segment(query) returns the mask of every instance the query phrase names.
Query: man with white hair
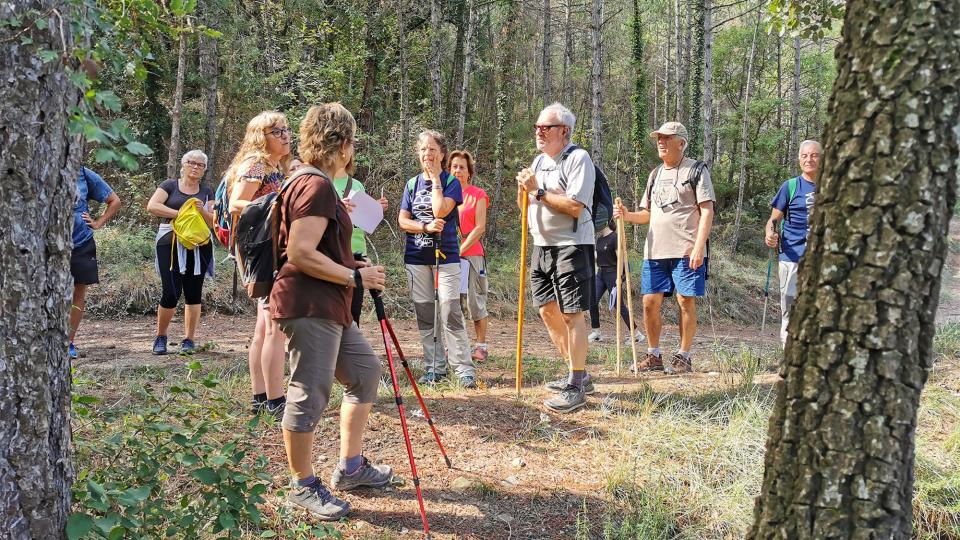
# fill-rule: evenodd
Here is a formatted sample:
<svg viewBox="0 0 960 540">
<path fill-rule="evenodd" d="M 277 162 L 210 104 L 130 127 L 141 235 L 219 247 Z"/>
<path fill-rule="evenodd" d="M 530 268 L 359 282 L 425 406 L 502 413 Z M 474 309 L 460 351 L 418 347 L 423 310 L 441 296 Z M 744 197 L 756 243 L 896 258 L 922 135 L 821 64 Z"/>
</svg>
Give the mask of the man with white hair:
<svg viewBox="0 0 960 540">
<path fill-rule="evenodd" d="M 594 388 L 585 368 L 588 347 L 585 315 L 592 302 L 594 271 L 594 226 L 590 211 L 592 205 L 596 171 L 588 152 L 570 143 L 576 119 L 571 111 L 559 103 L 554 103 L 541 111 L 535 126 L 536 146 L 542 153 L 534 159 L 532 166 L 517 173 L 518 205 L 524 205 L 524 196 L 528 199 L 528 226 L 534 241 L 530 272 L 533 295 L 552 341 L 568 365 L 569 372 L 566 378 L 547 383 L 547 389 L 558 394 L 544 402 L 545 407 L 556 412 L 572 412 L 586 405 L 585 395 L 593 393 Z"/>
<path fill-rule="evenodd" d="M 786 341 L 790 310 L 797 296 L 797 276 L 799 261 L 805 250 L 809 228 L 809 215 L 813 208 L 816 188 L 815 183 L 819 171 L 822 146 L 818 141 L 806 140 L 800 144 L 798 157 L 801 170 L 801 174 L 784 182 L 771 203 L 772 211 L 766 226 L 765 241 L 770 248 L 779 247 L 779 279 L 781 295 L 781 310 L 782 318 L 780 335 L 782 343 Z"/>
<path fill-rule="evenodd" d="M 639 371 L 664 371 L 670 373 L 686 373 L 692 371 L 691 349 L 697 326 L 696 298 L 705 296 L 708 256 L 707 244 L 713 221 L 715 196 L 710 175 L 704 164 L 684 155 L 688 142 L 688 132 L 680 122 L 667 122 L 649 135 L 657 140 L 658 157 L 664 162 L 650 173 L 645 191 L 637 211 L 629 212 L 620 204 L 614 211 L 614 218 L 623 215 L 626 221 L 638 224 L 650 224 L 645 243 L 641 285 L 644 319 L 648 337 L 648 353 L 638 365 Z M 661 308 L 664 297 L 676 293 L 680 311 L 680 348 L 667 363 L 663 361 L 659 344 L 662 327 Z"/>
</svg>

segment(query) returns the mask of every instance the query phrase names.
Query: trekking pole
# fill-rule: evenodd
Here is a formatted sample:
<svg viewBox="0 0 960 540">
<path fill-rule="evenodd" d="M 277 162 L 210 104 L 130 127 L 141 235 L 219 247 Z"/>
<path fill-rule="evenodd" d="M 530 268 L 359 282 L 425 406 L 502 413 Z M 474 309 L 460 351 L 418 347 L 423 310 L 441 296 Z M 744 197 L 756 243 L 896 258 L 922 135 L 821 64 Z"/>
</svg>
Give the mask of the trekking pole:
<svg viewBox="0 0 960 540">
<path fill-rule="evenodd" d="M 404 356 L 398 340 L 386 315 L 381 292 L 374 290 L 370 290 L 373 299 L 378 320 L 380 323 L 387 360 L 396 402 L 416 493 L 426 538 L 431 538 L 428 521 L 413 452 L 403 403 L 390 344 L 392 342 L 403 367 L 435 438 L 441 453 L 448 467 L 452 467 L 452 463 L 447 456 L 435 426 L 417 385 L 412 372 Z"/>
<path fill-rule="evenodd" d="M 622 307 L 622 278 L 623 270 L 625 266 L 621 251 L 621 228 L 619 227 L 622 223 L 622 219 L 618 220 L 617 239 L 617 243 L 616 288 L 616 310 L 615 314 L 616 342 L 616 372 L 619 377 L 621 373 L 621 334 L 622 318 L 620 315 Z M 617 202 L 621 200 L 618 197 Z"/>
<path fill-rule="evenodd" d="M 768 259 L 768 265 L 766 277 L 766 281 L 764 291 L 764 306 L 763 310 L 760 334 L 763 335 L 765 330 L 765 323 L 769 299 L 769 288 L 775 249 L 771 247 Z"/>
<path fill-rule="evenodd" d="M 524 321 L 524 314 L 526 274 L 526 269 L 527 235 L 528 231 L 527 216 L 529 200 L 526 190 L 523 190 L 523 202 L 521 206 L 521 238 L 520 261 L 520 274 L 518 308 L 515 375 L 517 398 L 519 399 L 521 394 L 522 380 L 523 325 Z"/>
<path fill-rule="evenodd" d="M 634 320 L 634 316 L 632 298 L 632 286 L 630 274 L 625 227 L 625 221 L 622 215 L 618 219 L 617 227 L 619 252 L 618 255 L 618 260 L 623 259 L 626 281 L 627 299 L 628 317 L 633 365 L 633 370 L 636 377 L 639 377 L 636 343 L 636 326 Z M 619 197 L 617 203 L 620 204 Z M 621 313 L 617 313 L 618 318 Z"/>
<path fill-rule="evenodd" d="M 439 333 L 440 319 L 439 292 L 439 273 L 440 259 L 445 257 L 442 253 L 440 247 L 441 232 L 436 234 L 434 238 L 435 244 L 434 290 L 434 310 L 435 314 L 434 319 L 433 347 L 434 351 L 434 368 L 436 367 L 438 360 Z M 446 356 L 444 362 L 444 369 L 446 369 Z"/>
</svg>

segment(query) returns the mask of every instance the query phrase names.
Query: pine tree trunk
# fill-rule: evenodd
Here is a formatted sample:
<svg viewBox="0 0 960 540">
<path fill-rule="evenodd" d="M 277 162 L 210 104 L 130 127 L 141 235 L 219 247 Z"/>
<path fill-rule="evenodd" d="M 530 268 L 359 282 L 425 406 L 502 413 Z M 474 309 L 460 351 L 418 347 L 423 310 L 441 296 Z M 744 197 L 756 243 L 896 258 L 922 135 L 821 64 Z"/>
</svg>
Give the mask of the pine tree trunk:
<svg viewBox="0 0 960 540">
<path fill-rule="evenodd" d="M 49 11 L 55 7 L 67 22 L 75 18 L 74 5 L 40 0 L 10 0 L 0 3 L 0 20 L 8 21 L 16 17 L 31 24 L 38 18 L 27 10 L 43 13 L 44 27 L 34 26 L 19 36 L 20 27 L 0 25 L 0 75 L 6 87 L 0 93 L 4 124 L 0 131 L 0 170 L 4 171 L 0 191 L 0 389 L 0 536 L 13 539 L 62 539 L 70 510 L 73 475 L 70 418 L 70 366 L 67 356 L 67 323 L 72 279 L 69 272 L 72 214 L 81 144 L 68 135 L 69 109 L 77 105 L 79 96 L 59 58 L 43 63 L 37 52 L 43 50 L 63 51 L 63 44 L 72 45 L 71 24 L 63 24 Z M 29 36 L 32 44 L 22 44 L 23 36 Z"/>
<path fill-rule="evenodd" d="M 713 133 L 713 119 L 714 115 L 713 104 L 713 64 L 712 49 L 713 45 L 712 18 L 712 0 L 703 0 L 703 38 L 704 42 L 703 93 L 703 108 L 704 112 L 703 129 L 703 160 L 709 170 L 713 167 L 715 144 Z"/>
<path fill-rule="evenodd" d="M 518 22 L 519 10 L 516 0 L 506 0 L 505 11 L 505 24 L 501 31 L 498 48 L 497 74 L 496 113 L 496 130 L 494 154 L 495 161 L 494 180 L 494 196 L 488 216 L 492 216 L 490 223 L 489 239 L 491 243 L 497 243 L 498 225 L 498 209 L 501 208 L 502 190 L 505 179 L 506 155 L 506 134 L 507 116 L 510 109 L 508 101 L 509 91 L 513 85 L 516 30 Z"/>
<path fill-rule="evenodd" d="M 398 42 L 400 70 L 400 131 L 398 139 L 398 161 L 401 179 L 406 179 L 405 166 L 409 149 L 407 145 L 409 129 L 409 90 L 406 29 L 406 2 L 400 0 L 398 8 Z"/>
<path fill-rule="evenodd" d="M 468 5 L 468 22 L 464 48 L 464 69 L 461 83 L 460 98 L 458 111 L 458 121 L 455 142 L 456 148 L 463 148 L 465 123 L 469 98 L 469 90 L 473 67 L 474 55 L 474 35 L 477 24 L 477 15 L 476 0 L 469 0 Z"/>
<path fill-rule="evenodd" d="M 703 155 L 703 112 L 704 108 L 702 87 L 704 74 L 704 51 L 705 45 L 704 32 L 698 31 L 696 35 L 696 45 L 691 65 L 692 73 L 689 84 L 690 92 L 689 101 L 691 105 L 689 125 L 687 126 L 690 137 L 690 148 L 686 155 L 695 157 Z M 691 0 L 697 3 L 691 8 L 694 13 L 694 28 L 702 28 L 704 17 L 703 0 Z"/>
<path fill-rule="evenodd" d="M 792 107 L 791 116 L 791 137 L 790 152 L 788 161 L 791 165 L 794 175 L 799 174 L 799 165 L 797 159 L 799 148 L 799 124 L 801 81 L 801 45 L 800 36 L 794 37 L 794 46 L 795 56 L 794 61 Z"/>
<path fill-rule="evenodd" d="M 736 253 L 740 236 L 743 200 L 746 182 L 748 147 L 748 130 L 750 122 L 750 104 L 753 80 L 753 71 L 756 54 L 757 37 L 762 20 L 762 13 L 758 16 L 752 39 L 748 62 L 747 73 L 744 89 L 741 136 L 740 161 L 738 192 L 731 246 L 732 251 Z"/>
<path fill-rule="evenodd" d="M 551 50 L 552 38 L 551 15 L 551 9 L 550 0 L 543 0 L 544 35 L 543 48 L 543 101 L 544 107 L 553 101 L 553 92 L 551 70 Z"/>
<path fill-rule="evenodd" d="M 178 65 L 175 87 L 173 108 L 171 112 L 171 129 L 166 174 L 167 178 L 178 178 L 180 170 L 180 133 L 182 114 L 184 84 L 186 74 L 187 52 L 187 35 L 185 31 L 179 34 Z"/>
<path fill-rule="evenodd" d="M 215 186 L 218 179 L 216 167 L 218 86 L 219 76 L 219 64 L 216 38 L 201 35 L 199 44 L 201 51 L 201 66 L 200 71 L 207 83 L 205 88 L 206 114 L 206 147 L 205 152 L 208 157 L 208 165 L 205 175 L 207 183 Z"/>
<path fill-rule="evenodd" d="M 675 51 L 674 63 L 675 79 L 674 97 L 675 101 L 675 119 L 682 122 L 684 114 L 684 104 L 683 99 L 684 89 L 683 58 L 684 54 L 683 47 L 683 38 L 681 18 L 681 0 L 674 0 L 673 8 Z"/>
<path fill-rule="evenodd" d="M 364 60 L 364 79 L 360 110 L 359 127 L 367 135 L 371 135 L 375 128 L 375 109 L 373 98 L 377 83 L 379 62 L 379 55 L 381 47 L 377 34 L 377 30 L 380 25 L 378 10 L 380 0 L 368 0 L 366 12 L 366 27 L 364 37 L 366 56 Z"/>
<path fill-rule="evenodd" d="M 430 13 L 431 33 L 431 49 L 429 65 L 433 91 L 433 99 L 434 119 L 437 127 L 442 129 L 444 125 L 444 118 L 441 71 L 443 38 L 442 33 L 442 4 L 441 0 L 432 0 Z"/>
<path fill-rule="evenodd" d="M 956 200 L 960 139 L 960 39 L 960 6 L 953 0 L 930 0 L 922 10 L 910 2 L 848 1 L 842 35 L 836 54 L 838 73 L 828 107 L 825 150 L 806 253 L 800 264 L 798 297 L 791 316 L 781 376 L 769 428 L 763 480 L 755 511 L 750 539 L 863 538 L 911 538 L 916 424 L 920 395 L 934 360 L 935 317 L 948 243 L 948 226 Z M 889 69 L 890 58 L 898 58 L 897 69 Z"/>
<path fill-rule="evenodd" d="M 602 84 L 602 31 L 603 13 L 603 0 L 591 0 L 591 41 L 592 63 L 591 89 L 592 103 L 592 130 L 591 157 L 595 165 L 602 168 L 603 158 L 602 135 L 602 103 L 603 99 Z"/>
</svg>

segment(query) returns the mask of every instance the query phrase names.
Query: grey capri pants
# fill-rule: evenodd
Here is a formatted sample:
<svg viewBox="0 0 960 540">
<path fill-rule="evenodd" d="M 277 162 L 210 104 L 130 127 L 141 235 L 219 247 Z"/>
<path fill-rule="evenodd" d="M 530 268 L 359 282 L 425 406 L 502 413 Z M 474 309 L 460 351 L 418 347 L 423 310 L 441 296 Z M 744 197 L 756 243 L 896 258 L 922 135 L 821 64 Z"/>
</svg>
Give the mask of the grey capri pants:
<svg viewBox="0 0 960 540">
<path fill-rule="evenodd" d="M 312 432 L 319 421 L 329 401 L 334 378 L 345 386 L 343 402 L 359 404 L 373 403 L 377 395 L 382 364 L 354 322 L 347 327 L 327 319 L 305 317 L 278 320 L 278 325 L 287 338 L 286 348 L 290 365 L 291 374 L 286 397 L 286 407 L 281 425 L 286 430 L 296 432 Z"/>
</svg>

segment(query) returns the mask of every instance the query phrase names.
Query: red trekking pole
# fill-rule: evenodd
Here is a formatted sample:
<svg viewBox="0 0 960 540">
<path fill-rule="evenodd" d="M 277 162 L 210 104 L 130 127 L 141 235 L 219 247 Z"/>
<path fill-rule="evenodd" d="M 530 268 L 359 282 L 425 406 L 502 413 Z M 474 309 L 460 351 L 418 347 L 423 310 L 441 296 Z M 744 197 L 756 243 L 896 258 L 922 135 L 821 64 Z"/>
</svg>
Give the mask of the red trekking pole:
<svg viewBox="0 0 960 540">
<path fill-rule="evenodd" d="M 370 291 L 374 302 L 376 314 L 381 327 L 386 355 L 398 411 L 413 479 L 426 538 L 431 538 L 424 503 L 407 424 L 404 407 L 393 357 L 390 345 L 391 341 L 415 393 L 425 417 L 432 431 L 441 453 L 448 467 L 452 467 L 452 463 L 445 451 L 434 423 L 420 392 L 415 379 L 402 351 L 397 338 L 386 314 L 382 299 L 381 292 L 371 289 Z"/>
</svg>

